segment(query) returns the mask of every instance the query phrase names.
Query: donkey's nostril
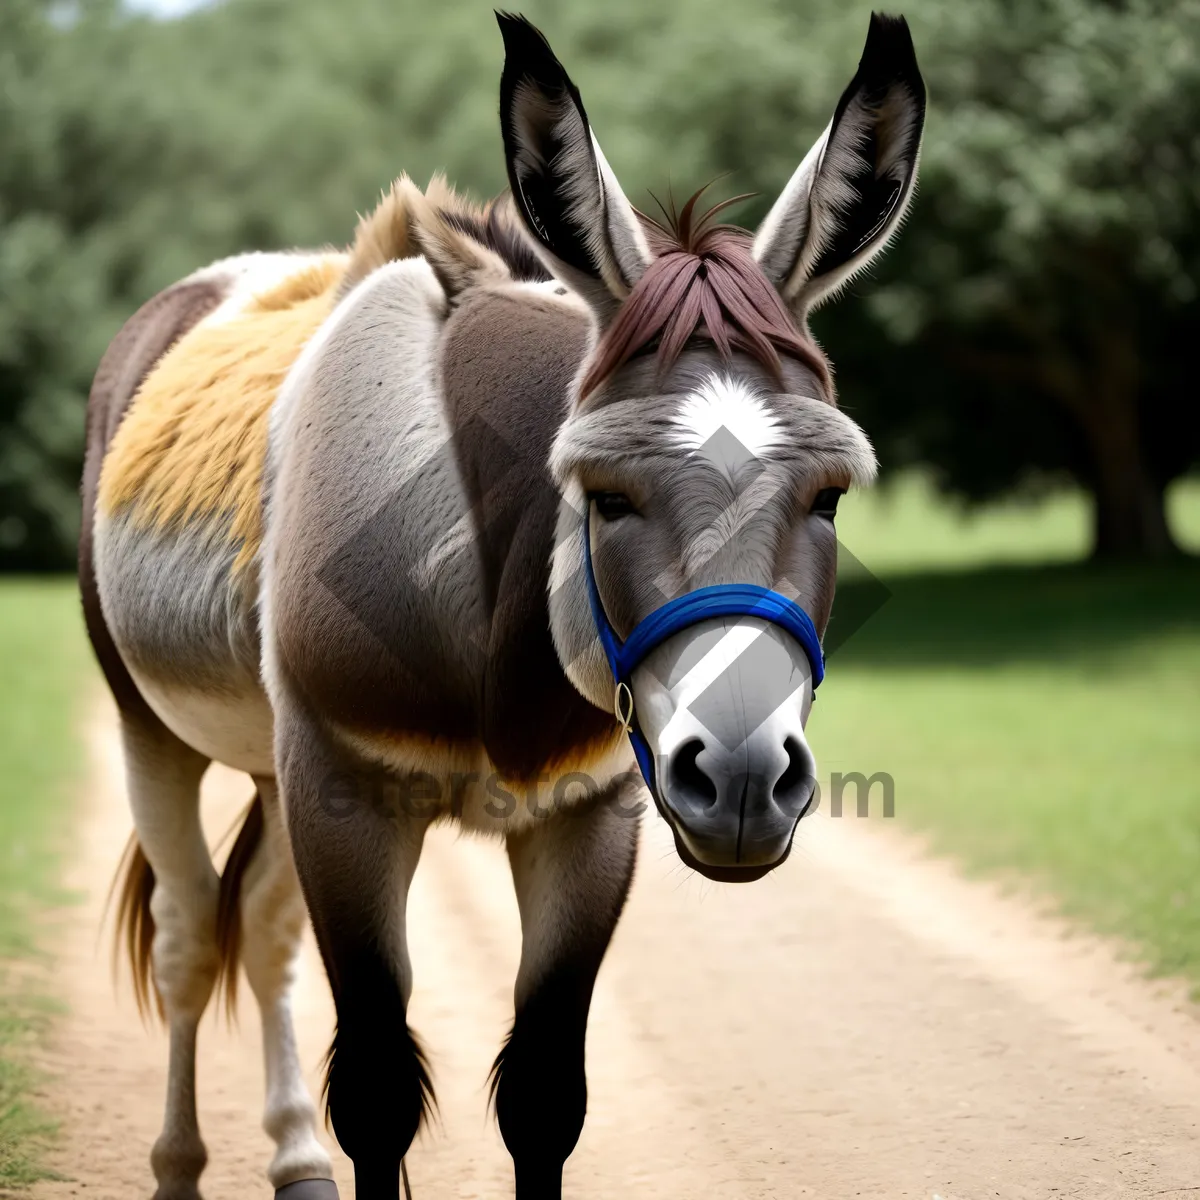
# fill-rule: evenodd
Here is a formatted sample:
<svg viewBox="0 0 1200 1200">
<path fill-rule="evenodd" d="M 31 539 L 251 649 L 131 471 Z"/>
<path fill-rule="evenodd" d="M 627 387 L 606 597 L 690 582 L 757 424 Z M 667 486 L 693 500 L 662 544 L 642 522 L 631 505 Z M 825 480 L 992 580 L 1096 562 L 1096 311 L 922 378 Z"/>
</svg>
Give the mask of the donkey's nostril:
<svg viewBox="0 0 1200 1200">
<path fill-rule="evenodd" d="M 694 738 L 686 742 L 672 754 L 669 768 L 672 795 L 700 807 L 710 807 L 717 800 L 717 786 L 698 764 L 698 757 L 705 747 L 702 740 Z"/>
<path fill-rule="evenodd" d="M 776 803 L 783 805 L 805 803 L 812 791 L 815 780 L 814 764 L 811 755 L 797 738 L 790 736 L 785 739 L 784 747 L 788 755 L 788 764 L 772 789 L 772 796 Z"/>
</svg>

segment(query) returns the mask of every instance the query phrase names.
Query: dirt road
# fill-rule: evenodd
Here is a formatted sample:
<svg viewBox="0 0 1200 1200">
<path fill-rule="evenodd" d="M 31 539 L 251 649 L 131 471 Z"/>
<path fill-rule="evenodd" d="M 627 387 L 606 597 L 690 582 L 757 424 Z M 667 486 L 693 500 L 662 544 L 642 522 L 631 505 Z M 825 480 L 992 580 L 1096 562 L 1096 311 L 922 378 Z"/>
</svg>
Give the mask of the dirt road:
<svg viewBox="0 0 1200 1200">
<path fill-rule="evenodd" d="M 758 885 L 721 888 L 682 870 L 658 820 L 648 821 L 634 894 L 600 978 L 589 1037 L 590 1116 L 566 1175 L 569 1197 L 898 1198 L 1196 1197 L 1200 1192 L 1200 1022 L 1172 990 L 1133 979 L 1104 946 L 1076 937 L 921 855 L 882 822 L 817 818 L 805 822 L 790 864 Z M 410 941 L 417 979 L 410 1018 L 431 1052 L 442 1117 L 411 1151 L 409 1166 L 416 1200 L 511 1196 L 508 1159 L 486 1109 L 485 1075 L 509 1022 L 520 929 L 502 849 L 439 829 L 427 844 L 410 900 Z M 113 996 L 106 943 L 97 933 L 102 900 L 129 825 L 111 717 L 97 724 L 95 780 L 69 881 L 88 896 L 64 938 L 56 980 L 71 1010 L 56 1036 L 50 1066 L 57 1076 L 45 1099 L 65 1120 L 58 1168 L 70 1179 L 34 1189 L 38 1199 L 133 1200 L 152 1191 L 147 1155 L 160 1121 L 166 1047 L 162 1032 L 141 1028 L 125 985 Z M 201 1039 L 200 1108 L 211 1161 L 204 1180 L 207 1200 L 270 1196 L 263 1173 L 270 1147 L 258 1124 L 262 1092 L 256 1017 L 247 998 L 235 1032 L 208 1017 Z M 299 1038 L 314 1080 L 331 1027 L 331 1006 L 314 949 L 308 945 L 298 1004 Z M 206 821 L 215 837 L 250 793 L 245 779 L 215 769 L 206 783 Z M 354 1196 L 346 1161 L 335 1157 L 343 1197 Z"/>
</svg>

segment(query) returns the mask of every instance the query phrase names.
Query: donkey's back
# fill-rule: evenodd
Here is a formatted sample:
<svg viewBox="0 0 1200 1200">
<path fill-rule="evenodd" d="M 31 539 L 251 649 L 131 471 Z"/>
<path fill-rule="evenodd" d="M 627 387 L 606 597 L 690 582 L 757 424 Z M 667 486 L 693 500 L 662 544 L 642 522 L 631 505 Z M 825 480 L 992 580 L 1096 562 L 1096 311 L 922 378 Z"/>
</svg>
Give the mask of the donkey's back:
<svg viewBox="0 0 1200 1200">
<path fill-rule="evenodd" d="M 573 376 L 586 350 L 587 322 L 581 305 L 550 277 L 496 206 L 480 211 L 436 180 L 427 196 L 403 178 L 361 224 L 349 253 L 252 254 L 214 264 L 154 297 L 121 330 L 100 366 L 90 401 L 81 574 L 90 630 L 119 702 L 157 720 L 198 753 L 254 775 L 275 774 L 269 671 L 273 666 L 319 700 L 323 718 L 385 766 L 402 764 L 501 772 L 518 781 L 549 760 L 592 756 L 585 744 L 598 733 L 600 754 L 614 745 L 610 726 L 562 679 L 545 618 L 548 555 L 559 502 L 545 466 Z M 517 669 L 560 682 L 555 695 L 533 687 L 518 738 L 496 731 L 512 714 L 487 708 L 489 673 Z M 550 745 L 528 745 L 548 716 L 566 730 Z"/>
</svg>

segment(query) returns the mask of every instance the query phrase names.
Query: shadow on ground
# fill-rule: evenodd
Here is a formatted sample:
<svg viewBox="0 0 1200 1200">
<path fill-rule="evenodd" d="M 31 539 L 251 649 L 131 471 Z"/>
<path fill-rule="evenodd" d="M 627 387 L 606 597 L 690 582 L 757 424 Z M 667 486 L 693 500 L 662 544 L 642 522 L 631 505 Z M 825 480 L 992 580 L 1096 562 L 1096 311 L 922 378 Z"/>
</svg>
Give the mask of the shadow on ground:
<svg viewBox="0 0 1200 1200">
<path fill-rule="evenodd" d="M 842 571 L 826 644 L 827 655 L 839 666 L 910 667 L 984 666 L 1049 661 L 1097 666 L 1113 655 L 1135 652 L 1138 645 L 1174 633 L 1200 632 L 1200 558 L 1133 566 L 1090 563 L 1036 567 L 1008 566 L 969 572 L 931 572 L 874 578 L 855 561 Z"/>
</svg>

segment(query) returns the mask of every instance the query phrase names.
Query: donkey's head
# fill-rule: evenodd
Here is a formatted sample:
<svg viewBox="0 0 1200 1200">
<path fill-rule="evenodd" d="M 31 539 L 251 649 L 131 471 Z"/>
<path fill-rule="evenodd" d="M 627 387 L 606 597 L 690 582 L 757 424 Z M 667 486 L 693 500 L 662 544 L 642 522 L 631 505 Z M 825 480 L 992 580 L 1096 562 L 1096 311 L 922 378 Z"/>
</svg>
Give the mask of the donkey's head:
<svg viewBox="0 0 1200 1200">
<path fill-rule="evenodd" d="M 521 18 L 499 17 L 507 49 L 500 108 L 510 181 L 518 210 L 548 268 L 589 305 L 597 330 L 553 451 L 551 467 L 562 494 L 550 596 L 551 631 L 566 672 L 581 694 L 630 723 L 639 760 L 684 861 L 714 879 L 756 879 L 786 858 L 797 823 L 813 800 L 817 770 L 803 730 L 823 668 L 819 640 L 831 614 L 837 559 L 833 517 L 841 493 L 872 478 L 876 461 L 866 436 L 835 405 L 828 364 L 807 332 L 807 312 L 873 259 L 899 224 L 913 191 L 924 111 L 924 89 L 904 19 L 872 16 L 863 58 L 824 133 L 807 155 L 754 236 L 696 215 L 695 198 L 663 226 L 634 213 L 591 133 L 580 95 L 541 34 Z"/>
</svg>

